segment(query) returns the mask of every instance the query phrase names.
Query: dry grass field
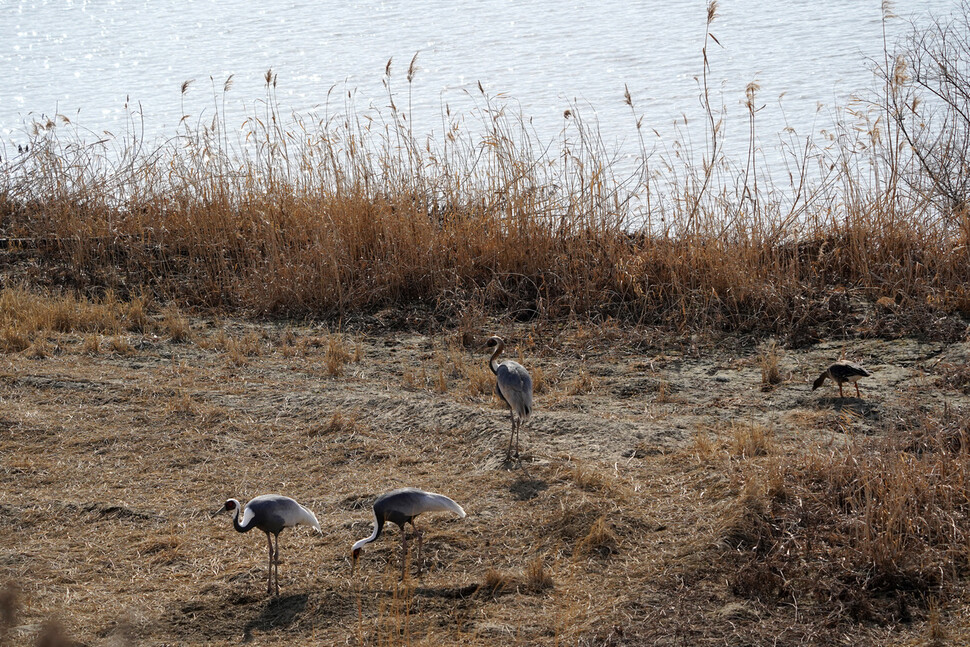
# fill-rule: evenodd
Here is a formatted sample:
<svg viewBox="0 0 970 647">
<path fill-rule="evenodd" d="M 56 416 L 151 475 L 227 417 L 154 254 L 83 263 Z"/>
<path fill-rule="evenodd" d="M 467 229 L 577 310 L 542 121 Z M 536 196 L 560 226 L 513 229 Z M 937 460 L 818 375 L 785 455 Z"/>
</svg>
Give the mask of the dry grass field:
<svg viewBox="0 0 970 647">
<path fill-rule="evenodd" d="M 653 150 L 631 96 L 626 94 L 643 155 L 627 177 L 580 109 L 565 110 L 560 142 L 535 142 L 527 119 L 481 89 L 477 112 L 442 115 L 443 133 L 422 139 L 388 88 L 388 110 L 357 111 L 350 99 L 310 118 L 280 113 L 274 73 L 243 128 L 228 127 L 218 105 L 233 85 L 227 78 L 210 122 L 186 115 L 173 137 L 154 148 L 139 139 L 135 112 L 127 134 L 90 143 L 65 115 L 31 125 L 28 152 L 3 158 L 0 179 L 0 645 L 596 645 L 970 645 L 970 335 L 970 1 L 956 18 L 921 30 L 877 67 L 878 95 L 814 141 L 782 134 L 786 168 L 766 173 L 755 136 L 760 100 L 756 82 L 745 93 L 751 149 L 739 164 L 723 154 L 724 111 L 711 104 L 705 39 L 699 81 L 703 131 Z M 400 580 L 398 528 L 367 547 L 352 573 L 350 546 L 371 533 L 371 504 L 379 494 L 406 485 L 448 494 L 469 514 L 423 516 L 424 554 Z M 317 513 L 323 536 L 301 527 L 281 533 L 280 597 L 266 595 L 266 543 L 262 533 L 237 534 L 227 516 L 211 517 L 225 500 L 275 492 L 293 497 Z M 536 389 L 534 418 L 523 428 L 521 462 L 503 463 L 511 421 L 494 391 L 483 343 L 495 333 L 531 372 Z M 840 357 L 864 364 L 873 374 L 840 397 L 831 382 L 812 392 L 812 380 Z"/>
<path fill-rule="evenodd" d="M 353 330 L 337 331 L 307 323 L 185 316 L 172 307 L 43 296 L 7 289 L 2 306 L 6 344 L 22 329 L 27 346 L 0 355 L 0 539 L 0 581 L 5 582 L 3 644 L 168 645 L 249 644 L 828 645 L 956 644 L 970 636 L 962 576 L 966 570 L 969 463 L 966 450 L 970 344 L 877 339 L 822 342 L 793 351 L 736 337 L 680 337 L 654 330 L 606 324 L 519 324 L 483 319 L 424 335 L 384 326 L 380 314 Z M 419 520 L 425 532 L 423 575 L 400 580 L 398 527 L 365 549 L 356 574 L 351 573 L 350 545 L 371 532 L 370 504 L 381 491 L 411 485 L 447 494 L 465 506 L 467 519 L 438 513 Z M 324 532 L 318 537 L 303 527 L 282 532 L 281 596 L 267 596 L 263 533 L 236 534 L 227 517 L 210 517 L 227 497 L 246 499 L 269 491 L 290 495 L 316 512 Z M 493 389 L 482 344 L 490 333 L 500 333 L 536 379 L 536 414 L 524 431 L 521 465 L 502 464 L 510 423 Z M 842 356 L 863 362 L 874 374 L 843 400 L 831 383 L 812 393 L 811 382 L 826 364 Z"/>
</svg>

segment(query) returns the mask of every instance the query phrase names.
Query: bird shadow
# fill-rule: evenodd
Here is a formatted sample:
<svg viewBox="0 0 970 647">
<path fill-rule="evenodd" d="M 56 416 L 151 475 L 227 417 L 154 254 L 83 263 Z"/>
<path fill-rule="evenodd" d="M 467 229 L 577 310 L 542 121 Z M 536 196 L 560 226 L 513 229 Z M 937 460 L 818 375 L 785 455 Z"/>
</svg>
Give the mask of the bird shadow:
<svg viewBox="0 0 970 647">
<path fill-rule="evenodd" d="M 474 596 L 482 586 L 477 583 L 473 583 L 463 586 L 443 587 L 439 588 L 421 587 L 417 587 L 413 589 L 414 595 L 433 598 L 456 599 L 465 599 Z"/>
<path fill-rule="evenodd" d="M 510 485 L 510 491 L 518 501 L 523 501 L 530 500 L 538 496 L 538 494 L 549 487 L 544 480 L 532 478 L 527 472 L 526 475 L 519 478 Z"/>
<path fill-rule="evenodd" d="M 821 399 L 820 403 L 831 407 L 835 412 L 840 414 L 845 413 L 860 417 L 867 418 L 878 416 L 878 411 L 876 406 L 864 400 L 857 397 L 829 397 Z"/>
<path fill-rule="evenodd" d="M 243 642 L 252 641 L 254 629 L 263 632 L 288 628 L 306 608 L 308 597 L 306 593 L 274 597 L 260 610 L 259 614 L 245 625 L 244 630 Z"/>
</svg>

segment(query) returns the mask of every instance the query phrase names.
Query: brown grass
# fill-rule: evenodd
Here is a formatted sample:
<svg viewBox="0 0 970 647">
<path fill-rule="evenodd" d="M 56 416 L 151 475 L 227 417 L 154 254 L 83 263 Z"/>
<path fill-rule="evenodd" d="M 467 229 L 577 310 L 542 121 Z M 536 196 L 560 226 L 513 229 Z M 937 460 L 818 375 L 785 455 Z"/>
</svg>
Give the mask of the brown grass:
<svg viewBox="0 0 970 647">
<path fill-rule="evenodd" d="M 762 388 L 767 390 L 782 382 L 783 378 L 779 364 L 780 355 L 778 345 L 775 340 L 771 340 L 765 347 L 758 359 L 761 370 Z"/>
<path fill-rule="evenodd" d="M 648 389 L 634 406 L 616 381 L 642 386 L 641 371 L 617 371 L 637 333 L 578 341 L 569 330 L 545 342 L 541 364 L 567 366 L 578 343 L 590 353 L 583 365 L 610 383 L 581 402 L 541 397 L 524 441 L 532 458 L 510 474 L 499 459 L 507 440 L 507 419 L 454 387 L 438 394 L 429 371 L 420 390 L 407 392 L 398 382 L 404 365 L 426 366 L 453 380 L 483 359 L 440 346 L 453 332 L 427 337 L 380 330 L 344 336 L 292 325 L 289 337 L 276 324 L 188 318 L 194 334 L 185 341 L 127 332 L 130 354 L 87 352 L 89 333 L 34 331 L 60 350 L 38 361 L 21 352 L 5 356 L 0 475 L 6 491 L 0 576 L 25 588 L 20 623 L 37 628 L 56 617 L 66 635 L 94 645 L 100 640 L 227 645 L 246 633 L 267 644 L 355 642 L 493 644 L 499 633 L 516 632 L 531 644 L 598 643 L 622 629 L 629 643 L 674 645 L 689 625 L 705 640 L 736 631 L 753 644 L 784 629 L 805 636 L 825 618 L 858 644 L 892 644 L 864 636 L 909 614 L 913 636 L 963 636 L 947 614 L 933 621 L 929 598 L 952 615 L 967 556 L 963 527 L 966 432 L 962 411 L 929 409 L 900 419 L 915 404 L 886 396 L 882 428 L 866 415 L 852 422 L 852 437 L 828 427 L 838 414 L 789 404 L 768 421 L 757 418 L 767 402 L 798 402 L 803 384 L 763 393 L 757 388 L 757 347 L 738 358 L 733 340 L 715 364 L 752 377 L 746 398 L 703 406 L 676 446 L 657 445 L 672 432 L 670 420 L 693 414 L 693 397 L 667 403 L 667 415 L 649 422 L 640 413 L 654 398 Z M 408 581 L 398 582 L 400 539 L 396 525 L 367 550 L 352 579 L 348 546 L 370 532 L 369 504 L 380 491 L 411 484 L 450 494 L 469 511 L 465 520 L 438 513 L 418 520 L 425 533 L 422 577 L 418 579 L 413 541 Z M 314 510 L 325 527 L 322 539 L 300 529 L 282 534 L 281 598 L 264 597 L 264 546 L 259 537 L 234 533 L 226 518 L 211 520 L 207 514 L 229 496 L 245 499 L 271 490 L 290 494 Z M 352 356 L 361 348 L 353 379 L 323 380 L 319 366 L 334 338 Z M 670 371 L 656 367 L 682 393 L 695 382 L 690 364 L 706 362 L 706 352 Z M 228 364 L 225 353 L 243 340 L 254 350 L 243 365 Z M 268 343 L 304 349 L 298 354 L 257 351 Z M 637 439 L 607 425 L 623 423 L 645 433 Z M 759 398 L 746 412 L 739 423 L 736 403 Z M 665 617 L 643 613 L 644 605 L 671 609 Z M 152 305 L 147 316 L 159 322 L 166 308 Z M 720 424 L 700 424 L 709 414 L 719 416 Z M 792 598 L 800 604 L 797 620 L 790 613 Z M 184 503 L 172 508 L 172 490 Z M 750 617 L 766 624 L 741 626 Z"/>
<path fill-rule="evenodd" d="M 748 482 L 721 534 L 726 542 L 750 557 L 734 587 L 740 593 L 764 598 L 807 595 L 829 606 L 843 606 L 857 620 L 885 622 L 901 620 L 964 577 L 970 558 L 965 524 L 959 522 L 970 508 L 970 461 L 966 443 L 968 431 L 964 412 L 948 411 L 940 417 L 914 417 L 891 435 L 852 444 L 844 452 L 777 458 L 755 479 Z M 782 585 L 772 573 L 784 572 L 787 581 Z"/>
<path fill-rule="evenodd" d="M 140 331 L 148 324 L 144 311 L 155 297 L 207 308 L 241 308 L 253 313 L 340 318 L 404 309 L 423 313 L 418 317 L 400 316 L 397 324 L 444 316 L 459 322 L 456 338 L 466 349 L 478 342 L 476 321 L 497 311 L 521 321 L 579 316 L 592 320 L 661 325 L 678 331 L 719 330 L 772 334 L 797 344 L 855 329 L 878 334 L 918 333 L 946 340 L 963 333 L 957 319 L 968 310 L 970 283 L 965 270 L 969 231 L 954 214 L 939 211 L 931 197 L 893 183 L 874 183 L 858 169 L 874 167 L 876 175 L 899 175 L 912 160 L 887 147 L 877 128 L 843 128 L 869 135 L 869 142 L 842 137 L 806 147 L 789 187 L 747 171 L 735 177 L 716 144 L 712 150 L 686 151 L 626 177 L 614 168 L 594 130 L 573 110 L 567 122 L 574 136 L 561 154 L 527 138 L 511 110 L 481 115 L 485 132 L 466 131 L 455 115 L 446 141 L 421 143 L 398 115 L 358 114 L 350 104 L 344 117 L 321 122 L 279 114 L 273 79 L 267 85 L 266 113 L 247 121 L 243 140 L 265 142 L 258 155 L 234 147 L 214 129 L 191 130 L 185 123 L 173 143 L 117 166 L 68 138 L 53 121 L 37 125 L 29 158 L 45 181 L 32 182 L 32 166 L 5 173 L 0 181 L 1 233 L 34 242 L 20 253 L 56 268 L 47 280 L 63 287 L 101 290 L 114 318 L 100 316 L 99 332 Z M 806 168 L 830 169 L 814 178 Z M 898 307 L 883 308 L 887 293 Z M 767 385 L 778 378 L 767 366 Z M 119 301 L 134 304 L 124 313 Z"/>
</svg>

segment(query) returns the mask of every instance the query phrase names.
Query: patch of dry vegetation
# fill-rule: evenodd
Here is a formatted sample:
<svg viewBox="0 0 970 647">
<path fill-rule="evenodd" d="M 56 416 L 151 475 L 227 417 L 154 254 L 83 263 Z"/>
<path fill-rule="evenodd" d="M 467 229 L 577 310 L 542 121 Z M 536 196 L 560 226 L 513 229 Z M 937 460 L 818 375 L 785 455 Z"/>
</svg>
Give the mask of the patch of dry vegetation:
<svg viewBox="0 0 970 647">
<path fill-rule="evenodd" d="M 947 411 L 935 415 L 919 414 L 887 435 L 851 443 L 841 450 L 782 457 L 749 468 L 749 481 L 723 526 L 722 538 L 736 553 L 741 566 L 731 586 L 737 595 L 766 601 L 793 600 L 846 614 L 857 621 L 892 623 L 909 620 L 937 598 L 954 595 L 967 573 L 970 562 L 968 527 L 970 520 L 970 461 L 966 411 Z"/>
<path fill-rule="evenodd" d="M 840 126 L 846 135 L 803 150 L 787 187 L 749 168 L 739 174 L 722 155 L 714 107 L 705 103 L 712 127 L 706 148 L 652 164 L 646 157 L 634 176 L 621 178 L 580 110 L 569 110 L 561 153 L 529 140 L 513 116 L 485 95 L 478 133 L 454 115 L 445 140 L 419 142 L 392 100 L 390 115 L 349 113 L 324 121 L 282 116 L 275 101 L 275 76 L 267 74 L 266 114 L 249 120 L 242 141 L 261 142 L 257 150 L 229 146 L 218 118 L 198 132 L 185 125 L 171 144 L 144 156 L 123 155 L 124 165 L 115 166 L 96 149 L 65 140 L 55 121 L 37 124 L 28 157 L 0 177 L 0 223 L 4 234 L 34 242 L 18 252 L 53 266 L 50 282 L 85 289 L 143 290 L 203 307 L 241 307 L 256 313 L 341 317 L 387 309 L 427 309 L 463 321 L 457 334 L 463 347 L 472 343 L 468 328 L 486 312 L 503 312 L 519 320 L 575 316 L 662 325 L 679 330 L 721 329 L 772 334 L 796 344 L 851 331 L 880 334 L 920 333 L 948 340 L 963 334 L 959 318 L 969 314 L 967 195 L 939 182 L 922 157 L 910 155 L 870 123 L 856 130 L 869 135 L 866 142 L 849 137 L 853 124 Z M 902 68 L 887 78 L 886 97 L 921 91 Z M 916 102 L 910 102 L 893 135 L 911 132 Z M 109 326 L 143 327 L 146 318 L 131 311 Z M 958 140 L 940 138 L 941 154 L 959 158 Z M 926 67 L 935 60 L 916 47 L 911 53 Z M 8 348 L 23 344 L 10 330 L 3 337 Z M 955 110 L 951 128 L 959 129 L 967 113 Z M 931 146 L 933 139 L 914 136 L 914 145 Z M 767 366 L 766 385 L 780 379 Z M 959 86 L 943 96 L 959 101 Z"/>
</svg>

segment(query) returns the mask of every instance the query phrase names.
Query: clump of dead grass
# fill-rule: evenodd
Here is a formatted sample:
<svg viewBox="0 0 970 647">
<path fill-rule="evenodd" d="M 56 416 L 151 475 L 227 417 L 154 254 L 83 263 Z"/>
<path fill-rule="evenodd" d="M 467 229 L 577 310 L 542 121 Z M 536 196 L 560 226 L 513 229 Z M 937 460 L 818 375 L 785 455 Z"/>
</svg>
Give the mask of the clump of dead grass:
<svg viewBox="0 0 970 647">
<path fill-rule="evenodd" d="M 42 359 L 50 356 L 54 353 L 55 347 L 49 340 L 44 337 L 37 337 L 28 349 L 26 349 L 25 354 L 29 357 L 35 359 Z"/>
<path fill-rule="evenodd" d="M 807 455 L 774 458 L 759 468 L 748 462 L 745 472 L 749 477 L 735 505 L 723 520 L 720 535 L 725 544 L 747 556 L 746 576 L 735 582 L 736 588 L 762 594 L 773 589 L 771 572 L 786 573 L 786 596 L 810 596 L 828 605 L 847 606 L 855 619 L 882 622 L 898 620 L 898 605 L 919 607 L 934 595 L 951 595 L 967 567 L 970 531 L 965 520 L 970 512 L 970 453 L 966 444 L 968 429 L 963 412 L 945 411 L 933 415 L 919 414 L 885 436 L 859 440 L 839 450 L 817 450 Z"/>
<path fill-rule="evenodd" d="M 322 425 L 311 427 L 307 434 L 312 437 L 323 435 L 330 435 L 337 434 L 350 435 L 358 431 L 362 428 L 362 424 L 356 412 L 350 413 L 345 413 L 339 410 L 335 410 L 327 422 Z"/>
<path fill-rule="evenodd" d="M 529 561 L 519 573 L 511 573 L 491 567 L 486 570 L 479 591 L 483 591 L 493 595 L 497 595 L 514 590 L 533 594 L 541 593 L 555 585 L 552 576 L 546 571 L 543 557 L 539 556 Z"/>
<path fill-rule="evenodd" d="M 503 592 L 505 589 L 514 584 L 514 579 L 508 574 L 490 566 L 486 571 L 480 588 L 488 593 L 497 594 Z"/>
<path fill-rule="evenodd" d="M 345 341 L 341 335 L 334 334 L 328 337 L 324 357 L 324 361 L 327 375 L 331 377 L 337 377 L 343 375 L 345 366 L 355 356 L 348 348 Z"/>
<path fill-rule="evenodd" d="M 587 535 L 578 541 L 575 548 L 574 554 L 596 556 L 604 558 L 618 552 L 619 540 L 606 515 L 601 515 L 592 525 Z"/>
<path fill-rule="evenodd" d="M 970 393 L 970 362 L 962 361 L 964 362 L 942 362 L 936 366 L 936 371 L 940 376 L 938 381 L 941 386 L 959 390 L 964 393 Z"/>
<path fill-rule="evenodd" d="M 751 423 L 731 422 L 731 449 L 734 456 L 742 459 L 763 456 L 771 453 L 774 445 L 774 435 L 771 429 L 764 425 Z"/>
<path fill-rule="evenodd" d="M 122 334 L 111 337 L 108 341 L 108 348 L 114 353 L 121 355 L 131 355 L 136 352 L 127 335 Z"/>
<path fill-rule="evenodd" d="M 761 371 L 762 390 L 769 390 L 783 381 L 783 377 L 779 365 L 779 361 L 780 355 L 777 342 L 771 339 L 764 347 L 758 357 L 758 361 Z"/>
<path fill-rule="evenodd" d="M 96 334 L 90 334 L 85 336 L 82 345 L 82 352 L 93 355 L 99 353 L 101 344 L 100 336 Z"/>
<path fill-rule="evenodd" d="M 522 579 L 523 587 L 527 592 L 539 593 L 553 586 L 553 578 L 546 571 L 543 558 L 541 556 L 535 558 L 527 564 L 523 572 Z"/>
<path fill-rule="evenodd" d="M 188 320 L 177 307 L 173 306 L 165 309 L 160 325 L 160 329 L 172 342 L 177 343 L 183 342 L 189 340 L 191 336 L 191 328 Z"/>
<path fill-rule="evenodd" d="M 584 369 L 580 369 L 571 380 L 565 384 L 565 390 L 568 395 L 572 396 L 588 394 L 594 391 L 596 384 L 596 380 L 589 372 Z"/>
<path fill-rule="evenodd" d="M 572 460 L 564 472 L 563 476 L 583 490 L 591 492 L 611 492 L 616 488 L 616 484 L 613 478 L 589 463 L 578 460 Z"/>
</svg>

